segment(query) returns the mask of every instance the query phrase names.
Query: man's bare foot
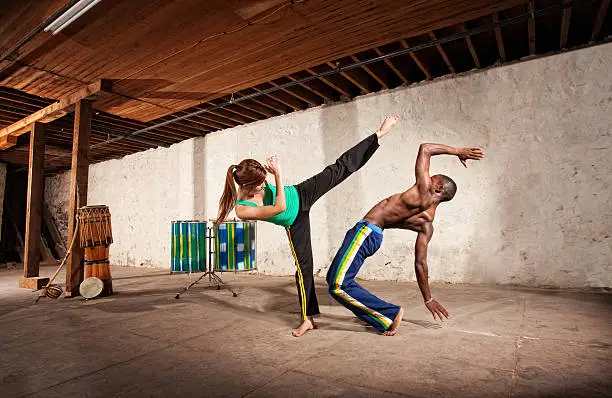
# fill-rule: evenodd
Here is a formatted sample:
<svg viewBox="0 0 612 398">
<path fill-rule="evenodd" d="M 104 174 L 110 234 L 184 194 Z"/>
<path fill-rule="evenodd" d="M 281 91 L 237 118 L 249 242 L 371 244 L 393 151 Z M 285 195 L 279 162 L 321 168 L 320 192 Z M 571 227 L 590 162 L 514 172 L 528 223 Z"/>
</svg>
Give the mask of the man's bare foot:
<svg viewBox="0 0 612 398">
<path fill-rule="evenodd" d="M 397 332 L 402 321 L 404 311 L 401 307 L 393 322 L 391 325 L 390 329 L 384 332 L 383 335 L 388 336 L 394 336 Z"/>
<path fill-rule="evenodd" d="M 379 139 L 381 138 L 388 133 L 395 124 L 396 124 L 400 117 L 396 114 L 389 116 L 387 116 L 379 129 L 376 133 Z"/>
<path fill-rule="evenodd" d="M 307 318 L 308 319 L 304 320 L 300 326 L 291 333 L 295 337 L 299 337 L 306 333 L 307 331 L 315 328 L 314 322 L 311 319 Z"/>
</svg>

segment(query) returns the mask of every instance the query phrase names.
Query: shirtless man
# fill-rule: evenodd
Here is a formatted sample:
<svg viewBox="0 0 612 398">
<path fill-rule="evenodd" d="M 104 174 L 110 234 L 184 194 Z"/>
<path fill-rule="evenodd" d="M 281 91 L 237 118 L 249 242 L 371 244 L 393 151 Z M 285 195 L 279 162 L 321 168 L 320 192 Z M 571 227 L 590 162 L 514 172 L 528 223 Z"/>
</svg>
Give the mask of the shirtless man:
<svg viewBox="0 0 612 398">
<path fill-rule="evenodd" d="M 330 295 L 350 310 L 362 321 L 373 326 L 385 336 L 394 336 L 402 320 L 403 308 L 383 301 L 363 288 L 354 280 L 365 259 L 375 253 L 382 244 L 382 231 L 386 228 L 408 229 L 418 233 L 415 248 L 415 268 L 418 284 L 426 306 L 436 321 L 436 316 L 441 320 L 450 316 L 445 308 L 431 296 L 428 280 L 427 252 L 428 244 L 433 234 L 433 222 L 437 206 L 441 203 L 453 199 L 457 189 L 455 182 L 449 177 L 442 175 L 429 176 L 430 160 L 431 156 L 447 154 L 457 156 L 462 164 L 467 167 L 466 160 L 481 160 L 485 154 L 478 148 L 456 148 L 444 145 L 425 143 L 421 144 L 415 166 L 416 184 L 403 193 L 396 194 L 380 202 L 366 214 L 364 218 L 348 231 L 342 245 L 332 263 L 327 275 Z"/>
</svg>

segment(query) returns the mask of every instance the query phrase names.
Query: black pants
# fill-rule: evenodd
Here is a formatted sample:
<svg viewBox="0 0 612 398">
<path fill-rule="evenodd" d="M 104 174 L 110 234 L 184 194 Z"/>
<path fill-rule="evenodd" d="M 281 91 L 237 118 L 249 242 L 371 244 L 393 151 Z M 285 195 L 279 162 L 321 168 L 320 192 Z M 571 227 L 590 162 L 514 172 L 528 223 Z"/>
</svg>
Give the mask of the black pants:
<svg viewBox="0 0 612 398">
<path fill-rule="evenodd" d="M 286 229 L 297 268 L 296 281 L 301 310 L 301 314 L 303 321 L 308 316 L 318 315 L 320 311 L 315 291 L 309 214 L 311 206 L 326 193 L 343 181 L 354 172 L 361 168 L 370 158 L 379 146 L 377 136 L 373 134 L 356 145 L 340 156 L 334 164 L 328 166 L 321 172 L 296 186 L 299 195 L 300 209 L 297 217 L 293 224 Z"/>
</svg>

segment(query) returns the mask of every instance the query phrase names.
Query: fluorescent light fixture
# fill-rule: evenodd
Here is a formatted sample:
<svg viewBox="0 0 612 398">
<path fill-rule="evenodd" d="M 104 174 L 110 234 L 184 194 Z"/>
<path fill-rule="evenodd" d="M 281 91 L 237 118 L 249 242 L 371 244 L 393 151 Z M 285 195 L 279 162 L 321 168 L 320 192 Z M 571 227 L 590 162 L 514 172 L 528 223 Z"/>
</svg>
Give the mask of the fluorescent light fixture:
<svg viewBox="0 0 612 398">
<path fill-rule="evenodd" d="M 43 30 L 46 32 L 50 30 L 54 36 L 61 31 L 82 15 L 102 0 L 80 0 L 64 13 L 51 23 Z"/>
</svg>

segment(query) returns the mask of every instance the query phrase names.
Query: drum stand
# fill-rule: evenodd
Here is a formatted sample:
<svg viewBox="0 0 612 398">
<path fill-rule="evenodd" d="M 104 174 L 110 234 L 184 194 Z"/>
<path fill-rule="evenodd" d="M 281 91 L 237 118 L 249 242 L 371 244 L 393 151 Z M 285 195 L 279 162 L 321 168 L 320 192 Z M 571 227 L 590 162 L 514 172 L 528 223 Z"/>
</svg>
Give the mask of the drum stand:
<svg viewBox="0 0 612 398">
<path fill-rule="evenodd" d="M 207 237 L 209 245 L 208 270 L 200 276 L 193 282 L 189 285 L 185 287 L 182 291 L 176 294 L 175 299 L 179 299 L 181 294 L 186 293 L 188 290 L 207 276 L 209 277 L 209 285 L 214 284 L 217 288 L 217 290 L 220 290 L 222 284 L 224 284 L 223 280 L 214 272 L 213 261 L 213 249 L 212 251 L 213 243 L 213 233 L 214 229 L 209 227 L 209 233 Z"/>
</svg>

